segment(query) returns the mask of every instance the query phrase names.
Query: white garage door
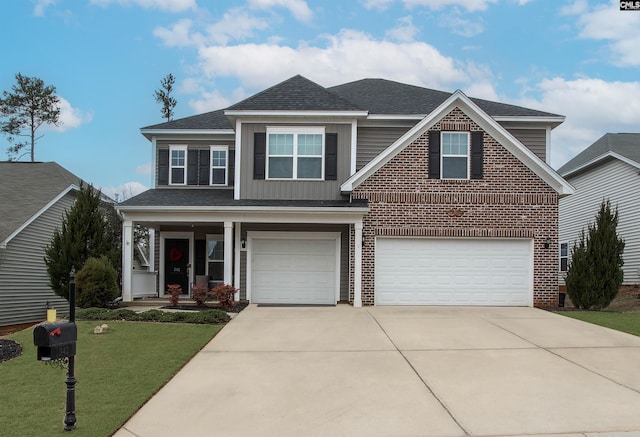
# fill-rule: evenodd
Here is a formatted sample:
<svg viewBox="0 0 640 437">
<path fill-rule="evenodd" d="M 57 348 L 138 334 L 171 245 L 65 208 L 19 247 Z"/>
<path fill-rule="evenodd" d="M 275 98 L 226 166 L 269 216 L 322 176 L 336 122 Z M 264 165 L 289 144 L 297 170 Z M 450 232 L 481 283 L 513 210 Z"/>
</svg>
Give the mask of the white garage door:
<svg viewBox="0 0 640 437">
<path fill-rule="evenodd" d="M 467 305 L 532 306 L 532 240 L 519 240 L 404 238 L 376 238 L 375 281 L 375 304 L 380 305 Z"/>
<path fill-rule="evenodd" d="M 339 284 L 339 235 L 313 234 L 292 234 L 286 237 L 273 238 L 255 237 L 250 239 L 250 277 L 251 301 L 255 303 L 282 304 L 336 304 Z"/>
</svg>

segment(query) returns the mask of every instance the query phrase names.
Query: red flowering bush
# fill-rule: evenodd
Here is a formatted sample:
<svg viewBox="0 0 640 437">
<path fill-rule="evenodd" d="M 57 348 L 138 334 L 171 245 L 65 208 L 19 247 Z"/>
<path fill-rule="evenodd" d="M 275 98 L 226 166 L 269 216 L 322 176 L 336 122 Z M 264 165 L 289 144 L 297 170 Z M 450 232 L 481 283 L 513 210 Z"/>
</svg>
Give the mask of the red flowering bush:
<svg viewBox="0 0 640 437">
<path fill-rule="evenodd" d="M 211 296 L 210 292 L 205 285 L 195 284 L 191 288 L 192 298 L 196 303 L 198 307 L 204 307 L 206 302 Z"/>
<path fill-rule="evenodd" d="M 180 296 L 182 293 L 182 288 L 180 284 L 167 284 L 167 292 L 169 295 L 169 299 L 171 303 L 173 306 L 177 306 Z"/>
<path fill-rule="evenodd" d="M 210 290 L 211 293 L 216 297 L 220 304 L 224 308 L 231 308 L 234 303 L 234 295 L 238 290 L 232 286 L 227 284 L 222 284 Z"/>
</svg>

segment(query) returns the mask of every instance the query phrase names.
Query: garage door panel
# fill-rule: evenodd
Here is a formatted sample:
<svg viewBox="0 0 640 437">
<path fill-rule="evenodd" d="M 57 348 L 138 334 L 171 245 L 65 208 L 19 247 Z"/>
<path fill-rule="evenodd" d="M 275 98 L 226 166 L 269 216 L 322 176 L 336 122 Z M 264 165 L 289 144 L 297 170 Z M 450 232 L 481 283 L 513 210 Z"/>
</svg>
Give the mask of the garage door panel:
<svg viewBox="0 0 640 437">
<path fill-rule="evenodd" d="M 378 238 L 376 249 L 376 304 L 383 305 L 517 305 L 530 306 L 531 282 L 531 240 L 436 239 L 423 238 L 413 239 L 391 238 Z"/>
<path fill-rule="evenodd" d="M 253 238 L 251 246 L 252 251 L 251 260 L 251 283 L 252 293 L 251 300 L 256 303 L 299 304 L 336 304 L 336 297 L 337 278 L 336 255 L 337 241 L 334 237 L 330 239 L 308 238 Z"/>
</svg>

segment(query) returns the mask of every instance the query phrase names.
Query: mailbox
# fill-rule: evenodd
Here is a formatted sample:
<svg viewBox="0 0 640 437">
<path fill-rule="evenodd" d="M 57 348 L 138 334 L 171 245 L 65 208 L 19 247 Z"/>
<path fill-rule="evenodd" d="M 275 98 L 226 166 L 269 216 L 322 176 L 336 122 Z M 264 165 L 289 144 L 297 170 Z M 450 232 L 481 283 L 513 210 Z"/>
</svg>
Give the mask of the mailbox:
<svg viewBox="0 0 640 437">
<path fill-rule="evenodd" d="M 44 322 L 35 326 L 33 332 L 34 344 L 37 348 L 37 359 L 41 361 L 48 361 L 57 360 L 70 357 L 76 355 L 77 329 L 75 323 L 69 322 L 60 322 L 56 323 Z"/>
</svg>

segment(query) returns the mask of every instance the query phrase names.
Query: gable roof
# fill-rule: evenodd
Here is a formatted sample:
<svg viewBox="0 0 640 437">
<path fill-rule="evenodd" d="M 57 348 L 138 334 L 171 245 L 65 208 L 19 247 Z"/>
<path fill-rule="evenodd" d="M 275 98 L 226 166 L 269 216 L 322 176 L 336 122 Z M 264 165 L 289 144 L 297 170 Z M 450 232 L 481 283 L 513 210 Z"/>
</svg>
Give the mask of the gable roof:
<svg viewBox="0 0 640 437">
<path fill-rule="evenodd" d="M 640 168 L 640 133 L 607 133 L 558 169 L 558 173 L 564 176 L 568 176 L 589 168 L 607 159 L 612 158 L 619 159 Z"/>
<path fill-rule="evenodd" d="M 20 228 L 41 213 L 46 206 L 69 191 L 71 187 L 76 187 L 81 183 L 79 178 L 54 162 L 0 162 L 0 245 L 5 244 L 9 238 Z"/>
<path fill-rule="evenodd" d="M 350 192 L 383 166 L 447 114 L 457 107 L 461 110 L 483 129 L 557 192 L 562 196 L 574 193 L 573 187 L 569 184 L 547 164 L 538 157 L 479 107 L 474 101 L 458 90 L 431 112 L 412 128 L 381 153 L 363 167 L 343 183 L 340 189 L 344 192 Z"/>
</svg>

